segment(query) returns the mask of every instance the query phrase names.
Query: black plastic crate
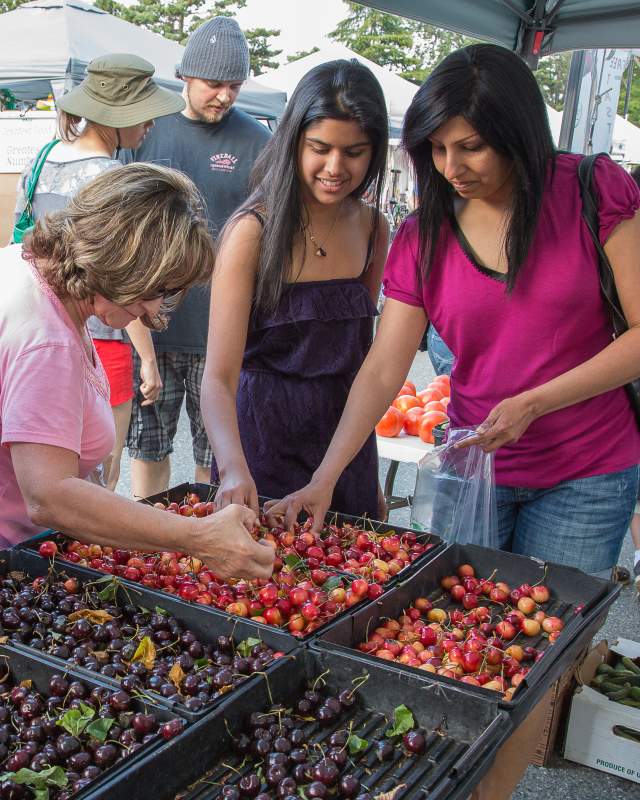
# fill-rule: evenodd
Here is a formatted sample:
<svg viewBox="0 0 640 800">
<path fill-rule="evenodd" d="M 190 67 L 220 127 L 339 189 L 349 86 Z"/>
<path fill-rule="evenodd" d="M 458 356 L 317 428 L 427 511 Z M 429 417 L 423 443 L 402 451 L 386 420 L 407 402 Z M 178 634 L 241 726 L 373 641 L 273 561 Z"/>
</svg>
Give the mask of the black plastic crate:
<svg viewBox="0 0 640 800">
<path fill-rule="evenodd" d="M 289 649 L 302 641 L 309 641 L 315 638 L 319 633 L 328 629 L 339 619 L 353 612 L 353 608 L 361 608 L 372 601 L 365 597 L 354 606 L 346 608 L 332 617 L 315 630 L 300 637 L 296 637 L 289 633 L 285 625 L 281 628 L 258 622 L 252 622 L 251 618 L 233 615 L 213 605 L 203 605 L 183 599 L 177 595 L 163 590 L 146 587 L 139 583 L 118 576 L 118 581 L 130 591 L 143 591 L 153 597 L 156 605 L 162 605 L 167 598 L 185 608 L 197 608 L 200 613 L 207 614 L 221 615 L 230 620 L 250 622 L 259 631 L 276 631 L 281 635 L 289 638 Z M 108 574 L 70 561 L 61 556 L 54 562 L 61 569 L 77 570 L 74 574 L 86 580 L 98 580 Z M 37 551 L 42 541 L 38 539 L 33 539 L 18 546 L 14 551 L 27 553 L 33 558 L 41 559 L 45 565 L 52 562 L 38 555 Z M 348 586 L 357 576 L 327 567 L 328 576 L 342 578 Z M 60 548 L 67 537 L 59 532 L 50 532 L 46 539 L 56 542 Z M 176 611 L 176 617 L 184 613 Z M 307 569 L 302 560 L 302 569 Z"/>
<path fill-rule="evenodd" d="M 435 534 L 426 532 L 420 532 L 413 529 L 385 522 L 373 520 L 367 517 L 356 517 L 329 510 L 325 517 L 325 525 L 335 524 L 341 526 L 345 524 L 361 527 L 364 531 L 385 535 L 396 533 L 400 536 L 406 533 L 412 533 L 420 543 L 433 545 L 430 549 L 390 579 L 383 585 L 385 589 L 395 584 L 409 573 L 431 560 L 447 546 L 444 540 Z M 185 482 L 169 489 L 165 492 L 156 494 L 138 501 L 146 504 L 179 502 L 185 498 L 189 493 L 194 492 L 204 500 L 213 499 L 218 487 L 213 484 L 189 483 Z M 339 567 L 327 567 L 331 570 L 354 577 L 361 577 Z M 269 498 L 260 496 L 259 501 L 261 508 Z"/>
<path fill-rule="evenodd" d="M 385 535 L 396 533 L 400 536 L 404 533 L 411 533 L 416 537 L 417 541 L 433 545 L 428 551 L 387 581 L 384 585 L 385 589 L 394 585 L 411 571 L 432 560 L 442 550 L 446 547 L 446 542 L 434 533 L 417 531 L 412 528 L 406 528 L 401 525 L 394 525 L 389 522 L 382 522 L 364 517 L 356 517 L 334 511 L 328 511 L 325 517 L 325 525 L 357 525 L 365 531 Z M 166 503 L 181 502 L 189 493 L 194 492 L 206 500 L 213 499 L 218 488 L 216 484 L 200 483 L 182 483 L 163 492 L 146 497 L 138 502 L 151 504 L 160 502 Z M 335 571 L 348 575 L 359 576 L 339 567 L 335 567 Z M 261 507 L 269 498 L 265 497 L 258 497 Z"/>
<path fill-rule="evenodd" d="M 363 781 L 377 794 L 404 784 L 394 797 L 427 800 L 463 800 L 489 769 L 499 748 L 513 730 L 509 716 L 492 700 L 461 693 L 456 687 L 446 688 L 431 687 L 413 676 L 395 673 L 382 664 L 372 664 L 330 653 L 305 649 L 294 654 L 293 662 L 279 664 L 272 674 L 224 709 L 224 723 L 219 713 L 201 721 L 142 761 L 129 773 L 126 789 L 127 800 L 142 800 L 151 797 L 168 800 L 177 794 L 183 800 L 212 800 L 220 797 L 220 781 L 235 782 L 251 768 L 231 752 L 232 737 L 240 732 L 250 712 L 268 708 L 274 703 L 289 707 L 318 676 L 324 673 L 330 691 L 351 687 L 353 681 L 368 675 L 368 679 L 358 688 L 359 699 L 355 707 L 341 717 L 340 722 L 320 729 L 316 722 L 308 722 L 306 729 L 311 741 L 324 742 L 334 730 L 348 728 L 353 721 L 353 732 L 370 742 L 364 757 L 372 772 Z M 427 730 L 427 750 L 422 756 L 406 757 L 398 752 L 393 760 L 379 764 L 372 752 L 374 739 L 382 736 L 395 707 L 402 704 L 409 706 L 417 724 Z M 167 762 L 173 766 L 171 770 L 162 769 Z M 119 796 L 114 782 L 113 797 Z"/>
<path fill-rule="evenodd" d="M 113 691 L 113 687 L 95 676 L 72 669 L 53 664 L 30 653 L 21 652 L 0 644 L 0 661 L 7 664 L 11 675 L 17 683 L 28 679 L 34 689 L 45 696 L 49 696 L 48 685 L 52 675 L 63 674 L 70 679 L 78 680 L 91 689 L 99 687 Z M 83 790 L 73 795 L 73 800 L 114 800 L 115 795 L 112 790 L 113 785 L 124 780 L 131 769 L 157 751 L 167 742 L 159 735 L 155 739 L 149 742 L 95 779 Z M 134 712 L 153 713 L 158 721 L 163 722 L 178 718 L 180 716 L 167 709 L 151 703 L 145 698 L 138 697 L 133 699 L 131 707 Z"/>
<path fill-rule="evenodd" d="M 232 636 L 236 643 L 250 638 L 260 640 L 277 651 L 290 653 L 299 643 L 291 636 L 274 627 L 256 624 L 247 619 L 233 617 L 210 608 L 204 613 L 201 606 L 177 601 L 169 594 L 158 595 L 137 584 L 132 584 L 117 580 L 115 603 L 122 606 L 130 603 L 151 610 L 160 608 L 176 618 L 204 642 L 214 642 L 218 635 Z M 52 570 L 55 574 L 77 577 L 84 585 L 109 578 L 101 573 L 61 561 L 49 562 L 30 551 L 16 549 L 0 553 L 0 575 L 12 571 L 21 572 L 33 578 L 46 575 Z M 235 687 L 233 691 L 215 698 L 198 712 L 190 711 L 175 699 L 163 697 L 149 688 L 143 692 L 157 705 L 171 709 L 188 720 L 193 721 L 200 719 L 214 708 L 225 702 L 248 683 L 261 678 L 255 673 Z M 115 689 L 119 688 L 119 681 L 39 650 L 24 644 L 9 642 L 9 646 L 38 656 L 56 665 L 59 670 L 71 669 L 90 678 L 97 678 L 103 683 Z M 274 662 L 265 669 L 269 673 L 274 667 Z"/>
<path fill-rule="evenodd" d="M 510 701 L 500 700 L 500 705 L 510 712 L 517 726 L 590 641 L 605 619 L 610 607 L 619 594 L 620 585 L 585 574 L 574 568 L 539 561 L 532 558 L 472 545 L 453 544 L 415 574 L 399 584 L 376 601 L 337 623 L 317 638 L 317 646 L 377 663 L 381 659 L 354 649 L 385 619 L 395 619 L 418 597 L 428 597 L 437 608 L 460 608 L 440 586 L 441 579 L 456 572 L 457 567 L 463 564 L 472 564 L 478 577 L 488 578 L 495 571 L 492 580 L 506 581 L 513 589 L 523 583 L 543 583 L 550 589 L 551 597 L 545 608 L 546 614 L 559 616 L 566 624 L 558 640 L 551 646 L 544 637 L 529 638 L 520 633 L 512 642 L 545 650 L 543 657 L 533 665 Z M 465 692 L 484 696 L 497 694 L 491 690 L 465 684 L 453 679 L 394 662 L 385 662 L 390 668 L 404 674 L 420 675 L 423 680 L 448 686 L 457 685 Z M 486 598 L 484 604 L 500 610 Z"/>
</svg>

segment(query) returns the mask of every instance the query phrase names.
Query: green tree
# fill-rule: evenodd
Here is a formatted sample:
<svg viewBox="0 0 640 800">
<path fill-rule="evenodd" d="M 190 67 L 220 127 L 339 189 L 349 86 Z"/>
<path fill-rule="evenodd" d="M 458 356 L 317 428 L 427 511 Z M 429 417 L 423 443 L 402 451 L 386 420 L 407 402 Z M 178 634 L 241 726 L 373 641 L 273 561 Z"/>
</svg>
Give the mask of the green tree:
<svg viewBox="0 0 640 800">
<path fill-rule="evenodd" d="M 634 61 L 631 86 L 630 99 L 628 109 L 628 120 L 636 125 L 640 126 L 640 57 L 635 57 Z M 618 107 L 618 114 L 623 115 L 624 113 L 625 98 L 628 75 L 630 67 L 628 67 L 623 76 Z"/>
<path fill-rule="evenodd" d="M 337 25 L 336 29 L 329 34 L 330 38 L 343 44 L 350 49 L 376 64 L 388 67 L 402 76 L 415 72 L 420 66 L 420 60 L 413 54 L 415 23 L 395 16 L 368 8 L 353 2 L 348 2 L 349 15 Z"/>
<path fill-rule="evenodd" d="M 476 41 L 459 33 L 444 29 L 425 23 L 413 23 L 414 29 L 414 53 L 419 62 L 419 66 L 412 72 L 406 73 L 403 77 L 416 83 L 422 83 L 440 61 L 455 50 L 468 45 Z"/>
<path fill-rule="evenodd" d="M 235 16 L 236 12 L 245 7 L 247 0 L 175 0 L 166 3 L 159 0 L 138 0 L 134 5 L 125 5 L 115 0 L 95 0 L 95 5 L 113 15 L 157 33 L 184 45 L 190 33 L 204 21 L 214 16 Z M 272 50 L 269 38 L 279 35 L 279 31 L 261 28 L 244 30 L 249 47 L 251 70 L 256 75 L 261 73 L 264 68 L 278 67 L 278 63 L 274 59 L 282 51 Z M 0 0 L 2 2 L 14 0 Z"/>
<path fill-rule="evenodd" d="M 271 48 L 269 41 L 272 37 L 280 36 L 280 30 L 260 28 L 257 28 L 244 31 L 248 43 L 250 56 L 250 66 L 251 72 L 254 76 L 259 75 L 266 69 L 276 69 L 280 64 L 274 60 L 277 56 L 281 54 L 283 50 L 275 50 Z"/>
<path fill-rule="evenodd" d="M 559 112 L 563 109 L 567 81 L 571 58 L 571 52 L 567 52 L 544 57 L 539 62 L 534 74 L 547 104 Z"/>
<path fill-rule="evenodd" d="M 451 52 L 475 41 L 463 35 L 428 24 L 401 18 L 365 7 L 349 1 L 349 14 L 329 36 L 366 58 L 382 66 L 388 67 L 402 77 L 415 83 L 422 83 L 438 63 Z"/>
<path fill-rule="evenodd" d="M 311 50 L 300 50 L 293 54 L 287 56 L 287 62 L 290 63 L 306 57 L 317 52 L 321 49 L 315 45 Z"/>
<path fill-rule="evenodd" d="M 8 12 L 13 10 L 24 3 L 30 0 L 0 0 L 0 14 Z"/>
<path fill-rule="evenodd" d="M 128 22 L 144 27 L 169 39 L 184 43 L 190 32 L 206 19 L 212 16 L 232 16 L 238 10 L 246 5 L 246 0 L 217 0 L 212 5 L 205 0 L 174 0 L 170 2 L 162 2 L 158 0 L 139 0 L 131 5 L 125 5 L 115 0 L 96 0 L 95 5 L 103 10 Z"/>
</svg>

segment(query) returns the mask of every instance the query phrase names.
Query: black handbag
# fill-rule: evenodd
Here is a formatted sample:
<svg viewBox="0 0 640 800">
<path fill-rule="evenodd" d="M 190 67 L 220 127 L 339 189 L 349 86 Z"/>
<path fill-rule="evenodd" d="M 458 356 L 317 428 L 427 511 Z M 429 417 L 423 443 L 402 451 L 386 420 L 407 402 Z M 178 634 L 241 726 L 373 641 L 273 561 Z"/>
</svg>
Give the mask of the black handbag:
<svg viewBox="0 0 640 800">
<path fill-rule="evenodd" d="M 579 165 L 578 173 L 582 203 L 582 215 L 588 228 L 598 255 L 599 281 L 603 297 L 609 308 L 612 322 L 614 339 L 626 332 L 629 327 L 619 300 L 613 270 L 599 238 L 599 220 L 598 201 L 594 190 L 592 178 L 596 160 L 601 157 L 608 158 L 607 154 L 601 153 L 583 157 Z M 639 429 L 640 427 L 640 378 L 625 385 L 625 389 L 635 416 Z"/>
</svg>

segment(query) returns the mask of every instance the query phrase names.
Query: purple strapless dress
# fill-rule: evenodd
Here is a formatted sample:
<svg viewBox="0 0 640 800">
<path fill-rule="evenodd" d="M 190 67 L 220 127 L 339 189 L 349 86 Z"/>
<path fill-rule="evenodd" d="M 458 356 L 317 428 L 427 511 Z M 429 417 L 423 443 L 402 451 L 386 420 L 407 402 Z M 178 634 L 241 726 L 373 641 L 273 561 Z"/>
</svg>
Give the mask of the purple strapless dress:
<svg viewBox="0 0 640 800">
<path fill-rule="evenodd" d="M 237 395 L 237 410 L 241 440 L 246 459 L 260 496 L 280 498 L 306 485 L 322 460 L 341 417 L 351 385 L 370 347 L 376 310 L 367 289 L 359 278 L 289 284 L 276 312 L 269 316 L 252 314 Z M 336 485 L 331 509 L 351 515 L 377 517 L 378 461 L 374 433 L 346 469 Z M 212 483 L 220 480 L 215 459 L 212 466 Z"/>
</svg>

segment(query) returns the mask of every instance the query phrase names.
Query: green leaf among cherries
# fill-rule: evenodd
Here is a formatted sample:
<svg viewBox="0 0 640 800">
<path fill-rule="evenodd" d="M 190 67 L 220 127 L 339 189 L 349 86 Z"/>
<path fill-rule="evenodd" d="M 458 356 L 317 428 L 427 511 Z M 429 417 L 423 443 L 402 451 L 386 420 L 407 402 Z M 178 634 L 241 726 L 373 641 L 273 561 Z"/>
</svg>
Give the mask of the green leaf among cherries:
<svg viewBox="0 0 640 800">
<path fill-rule="evenodd" d="M 68 785 L 68 779 L 64 769 L 60 766 L 54 766 L 37 772 L 24 767 L 16 772 L 6 773 L 0 776 L 0 781 L 10 780 L 14 783 L 27 786 L 32 790 L 35 800 L 49 800 L 49 787 L 61 789 Z"/>
<path fill-rule="evenodd" d="M 411 711 L 403 704 L 394 709 L 394 726 L 386 731 L 386 737 L 390 737 L 403 735 L 416 726 Z"/>
<path fill-rule="evenodd" d="M 103 743 L 106 739 L 109 731 L 115 720 L 112 718 L 104 718 L 94 719 L 96 712 L 92 707 L 84 703 L 80 703 L 80 709 L 73 708 L 69 710 L 58 720 L 56 724 L 61 726 L 70 734 L 78 738 L 84 733 Z"/>
<path fill-rule="evenodd" d="M 85 729 L 85 733 L 102 743 L 106 741 L 110 729 L 115 722 L 114 718 L 100 718 L 89 723 Z"/>
<path fill-rule="evenodd" d="M 250 656 L 252 650 L 256 645 L 260 644 L 261 640 L 256 638 L 249 637 L 241 642 L 236 646 L 236 650 L 239 655 L 246 658 Z"/>
<path fill-rule="evenodd" d="M 369 744 L 368 740 L 363 739 L 352 733 L 351 733 L 347 741 L 347 745 L 349 750 L 350 755 L 354 755 L 363 751 L 366 750 Z"/>
</svg>

